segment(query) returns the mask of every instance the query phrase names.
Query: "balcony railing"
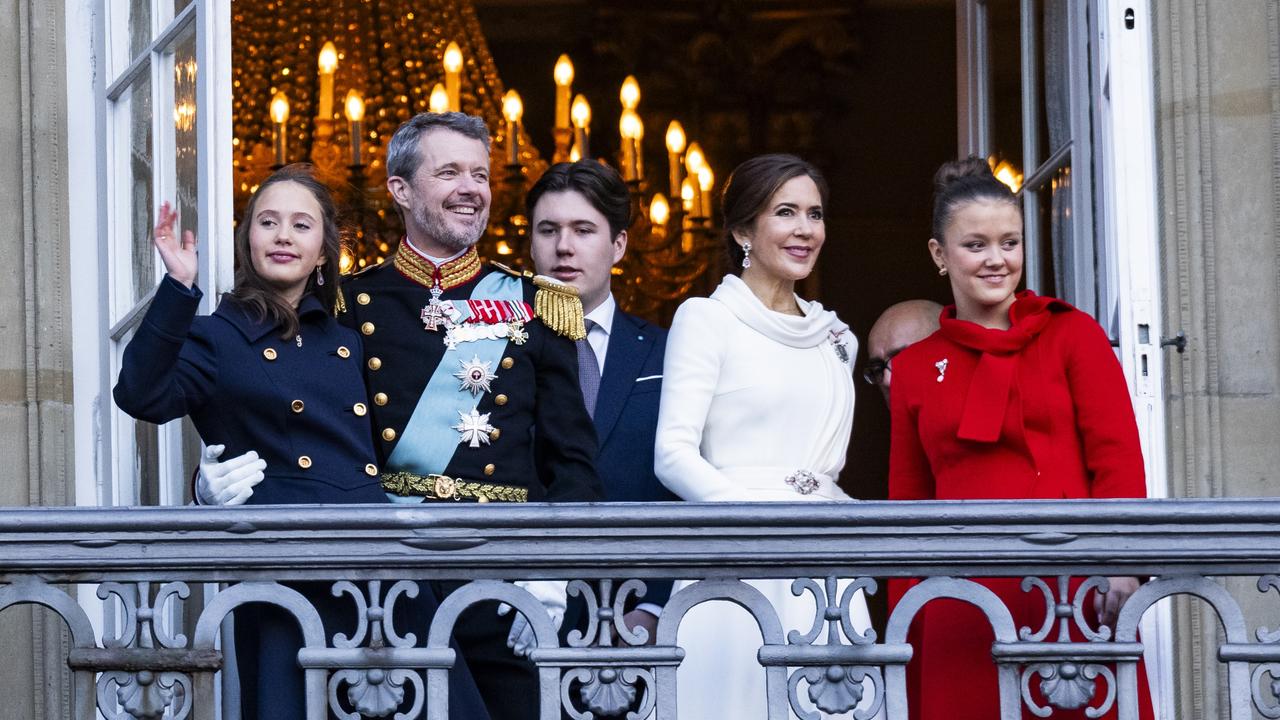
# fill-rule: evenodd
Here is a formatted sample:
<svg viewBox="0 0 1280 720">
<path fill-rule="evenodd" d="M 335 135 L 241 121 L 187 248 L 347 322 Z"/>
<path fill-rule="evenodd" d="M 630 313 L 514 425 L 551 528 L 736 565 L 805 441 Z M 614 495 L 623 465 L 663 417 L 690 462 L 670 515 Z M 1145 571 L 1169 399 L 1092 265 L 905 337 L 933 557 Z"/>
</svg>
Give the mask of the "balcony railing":
<svg viewBox="0 0 1280 720">
<path fill-rule="evenodd" d="M 884 707 L 890 720 L 906 717 L 906 664 L 914 652 L 906 637 L 913 616 L 933 598 L 957 598 L 976 605 L 993 625 L 1002 719 L 1021 718 L 1024 704 L 1041 717 L 1055 707 L 1118 708 L 1121 720 L 1136 720 L 1140 618 L 1161 597 L 1196 595 L 1216 614 L 1225 638 L 1216 655 L 1227 671 L 1231 719 L 1280 718 L 1280 629 L 1248 626 L 1240 605 L 1215 577 L 1256 576 L 1257 593 L 1280 592 L 1280 500 L 1218 500 L 792 504 L 462 505 L 245 508 L 33 508 L 0 510 L 0 609 L 29 602 L 52 609 L 68 627 L 77 718 L 92 718 L 99 707 L 108 718 L 215 718 L 214 689 L 224 663 L 215 638 L 232 608 L 250 602 L 274 603 L 296 617 L 306 643 L 298 659 L 305 671 L 308 719 L 360 717 L 347 711 L 354 689 L 392 681 L 417 687 L 415 707 L 395 707 L 393 692 L 364 707 L 368 717 L 447 718 L 447 674 L 456 657 L 448 641 L 459 612 L 480 600 L 501 599 L 529 617 L 538 646 L 529 653 L 540 677 L 542 719 L 576 718 L 626 716 L 676 717 L 675 682 L 684 651 L 676 645 L 677 630 L 687 610 L 712 598 L 732 600 L 756 617 L 765 641 L 758 654 L 770 718 L 817 717 L 809 708 L 819 700 L 847 712 L 858 703 L 855 678 L 871 677 L 876 693 L 857 718 Z M 584 579 L 575 589 L 592 597 L 593 631 L 563 647 L 538 600 L 505 579 Z M 426 637 L 405 638 L 382 624 L 414 580 L 471 580 L 442 603 Z M 621 622 L 621 606 L 640 584 L 614 578 L 699 580 L 674 594 L 657 623 L 656 644 L 646 645 Z M 872 593 L 887 578 L 921 578 L 893 609 L 882 637 L 855 633 L 849 619 L 850 579 Z M 794 592 L 812 594 L 818 611 L 811 630 L 785 634 L 774 611 L 742 578 L 795 578 Z M 1151 577 L 1123 607 L 1114 630 L 1089 627 L 1081 612 L 1086 590 L 1106 576 Z M 358 610 L 358 627 L 326 638 L 317 612 L 303 595 L 278 582 L 328 581 Z M 966 577 L 1024 577 L 1023 589 L 1046 601 L 1042 626 L 1018 628 L 998 596 Z M 87 613 L 65 589 L 74 583 L 94 583 L 116 630 L 98 638 Z M 190 592 L 199 583 L 226 584 L 197 608 Z M 1065 577 L 1092 578 L 1069 593 Z M 1070 641 L 1068 626 L 1084 641 Z"/>
</svg>

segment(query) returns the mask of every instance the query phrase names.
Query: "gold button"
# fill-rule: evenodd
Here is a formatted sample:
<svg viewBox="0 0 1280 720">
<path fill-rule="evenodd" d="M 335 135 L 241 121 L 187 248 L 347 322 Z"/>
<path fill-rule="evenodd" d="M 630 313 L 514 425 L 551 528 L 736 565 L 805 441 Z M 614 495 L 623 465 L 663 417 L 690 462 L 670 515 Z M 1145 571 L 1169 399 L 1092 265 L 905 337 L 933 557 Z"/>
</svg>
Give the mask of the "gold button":
<svg viewBox="0 0 1280 720">
<path fill-rule="evenodd" d="M 514 364 L 514 360 L 510 357 L 506 357 L 502 359 L 500 364 L 503 369 L 508 369 L 512 368 Z"/>
<path fill-rule="evenodd" d="M 385 428 L 382 432 L 382 437 L 384 440 L 389 442 L 395 440 L 397 433 L 393 428 Z"/>
<path fill-rule="evenodd" d="M 365 467 L 365 471 L 367 475 L 372 476 L 377 476 L 378 470 L 376 466 L 372 464 L 367 464 Z"/>
<path fill-rule="evenodd" d="M 488 503 L 489 501 L 488 497 L 480 493 L 477 497 L 477 503 Z"/>
<path fill-rule="evenodd" d="M 367 412 L 367 408 L 365 404 L 361 403 L 356 403 L 352 409 L 356 416 L 364 416 Z"/>
<path fill-rule="evenodd" d="M 300 400 L 295 399 L 291 404 L 292 411 L 296 413 L 301 413 L 304 408 L 304 402 Z"/>
<path fill-rule="evenodd" d="M 489 436 L 491 440 L 495 441 L 500 438 L 501 432 L 499 428 L 495 428 L 490 431 Z"/>
<path fill-rule="evenodd" d="M 484 467 L 483 471 L 486 476 L 492 476 L 496 469 L 494 464 L 488 464 Z"/>
<path fill-rule="evenodd" d="M 299 466 L 304 469 L 310 468 L 312 464 L 312 460 L 309 456 L 303 455 L 298 458 L 297 462 Z"/>
<path fill-rule="evenodd" d="M 345 359 L 350 357 L 350 351 L 347 347 L 343 346 L 339 346 L 336 351 L 338 356 Z"/>
<path fill-rule="evenodd" d="M 356 299 L 358 304 L 363 305 L 369 305 L 371 298 L 367 293 L 362 292 L 357 295 Z"/>
<path fill-rule="evenodd" d="M 385 406 L 388 401 L 388 396 L 384 393 L 379 392 L 374 395 L 373 399 L 374 403 L 380 406 Z"/>
<path fill-rule="evenodd" d="M 367 365 L 370 370 L 376 371 L 380 369 L 382 365 L 382 361 L 377 357 L 370 357 L 368 361 L 367 360 Z"/>
<path fill-rule="evenodd" d="M 273 348 L 267 348 L 263 350 L 263 356 L 266 360 L 271 361 L 275 360 L 277 357 L 277 351 Z"/>
<path fill-rule="evenodd" d="M 371 322 L 366 322 L 361 325 L 361 332 L 366 335 L 370 335 L 374 333 L 375 329 L 375 325 Z"/>
<path fill-rule="evenodd" d="M 508 397 L 504 394 L 499 394 L 495 396 L 494 401 L 496 405 L 501 406 L 505 405 L 508 401 Z"/>
</svg>

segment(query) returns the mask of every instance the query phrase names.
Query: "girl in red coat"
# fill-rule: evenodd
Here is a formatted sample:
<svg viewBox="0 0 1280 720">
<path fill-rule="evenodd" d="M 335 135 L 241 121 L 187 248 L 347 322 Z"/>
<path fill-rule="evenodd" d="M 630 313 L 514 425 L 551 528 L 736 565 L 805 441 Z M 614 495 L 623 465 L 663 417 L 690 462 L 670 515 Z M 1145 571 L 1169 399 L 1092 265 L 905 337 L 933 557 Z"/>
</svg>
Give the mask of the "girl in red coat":
<svg viewBox="0 0 1280 720">
<path fill-rule="evenodd" d="M 955 304 L 943 309 L 940 330 L 894 357 L 891 388 L 892 436 L 889 489 L 891 499 L 1016 499 L 1145 497 L 1144 465 L 1135 421 L 1123 373 L 1105 334 L 1091 317 L 1058 300 L 1016 290 L 1023 271 L 1022 213 L 1015 195 L 994 177 L 984 159 L 945 163 L 935 177 L 933 236 L 927 245 L 941 275 L 949 278 Z M 929 602 L 912 623 L 917 654 L 909 673 L 911 720 L 990 720 L 1000 717 L 995 669 L 990 652 L 994 636 L 983 614 L 972 606 L 952 599 Z M 1040 591 L 1022 592 L 1019 578 L 981 580 L 1008 605 L 1017 627 L 1041 628 L 1046 602 Z M 1139 587 L 1136 578 L 1112 577 L 1108 594 L 1093 594 L 1091 626 L 1114 624 L 1120 605 Z M 1098 707 L 1109 688 L 1101 677 L 1087 706 Z M 1149 694 L 1141 682 L 1140 717 L 1152 718 Z M 1084 709 L 1054 711 L 1053 718 L 1085 718 Z M 902 583 L 892 583 L 891 598 L 905 590 Z M 1038 690 L 1032 696 L 1046 706 Z M 1116 717 L 1115 707 L 1104 718 Z"/>
</svg>

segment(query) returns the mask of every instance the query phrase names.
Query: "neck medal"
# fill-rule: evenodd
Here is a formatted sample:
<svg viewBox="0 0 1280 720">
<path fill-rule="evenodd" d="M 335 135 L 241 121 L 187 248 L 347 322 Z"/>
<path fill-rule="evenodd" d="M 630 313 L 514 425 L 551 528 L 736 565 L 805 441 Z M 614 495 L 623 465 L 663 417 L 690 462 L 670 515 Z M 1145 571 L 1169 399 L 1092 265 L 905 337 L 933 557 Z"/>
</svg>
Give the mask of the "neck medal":
<svg viewBox="0 0 1280 720">
<path fill-rule="evenodd" d="M 421 316 L 425 329 L 436 332 L 442 325 L 448 327 L 448 320 L 444 304 L 441 300 L 442 291 L 438 284 L 430 289 L 431 299 L 421 312 Z"/>
</svg>

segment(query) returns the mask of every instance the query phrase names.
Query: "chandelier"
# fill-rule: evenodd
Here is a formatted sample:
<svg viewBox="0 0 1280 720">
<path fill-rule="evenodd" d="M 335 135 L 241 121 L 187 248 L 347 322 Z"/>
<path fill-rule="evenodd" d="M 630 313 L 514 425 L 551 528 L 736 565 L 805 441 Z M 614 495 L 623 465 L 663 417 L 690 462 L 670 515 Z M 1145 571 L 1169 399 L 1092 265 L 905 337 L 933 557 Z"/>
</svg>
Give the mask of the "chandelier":
<svg viewBox="0 0 1280 720">
<path fill-rule="evenodd" d="M 351 273 L 390 257 L 403 234 L 402 223 L 385 189 L 385 145 L 398 126 L 419 112 L 457 110 L 483 117 L 493 136 L 491 163 L 492 206 L 488 231 L 477 246 L 482 256 L 523 269 L 528 263 L 529 222 L 523 211 L 527 189 L 548 167 L 522 122 L 524 104 L 520 94 L 503 86 L 470 0 L 396 0 L 371 3 L 366 0 L 273 0 L 233 5 L 233 163 L 237 212 L 270 171 L 290 162 L 308 161 L 348 211 L 342 270 Z M 681 298 L 708 288 L 708 270 L 716 265 L 720 247 L 712 218 L 715 175 L 698 143 L 689 141 L 679 120 L 672 120 L 665 134 L 666 163 L 652 173 L 646 169 L 640 85 L 632 75 L 620 84 L 619 156 L 599 159 L 617 168 L 630 188 L 633 213 L 626 256 L 613 271 L 613 291 L 624 310 L 656 320 L 668 320 Z M 574 66 L 563 54 L 552 71 L 547 96 L 554 94 L 555 120 L 551 133 L 553 162 L 591 158 L 591 105 L 585 96 L 573 93 Z"/>
</svg>

